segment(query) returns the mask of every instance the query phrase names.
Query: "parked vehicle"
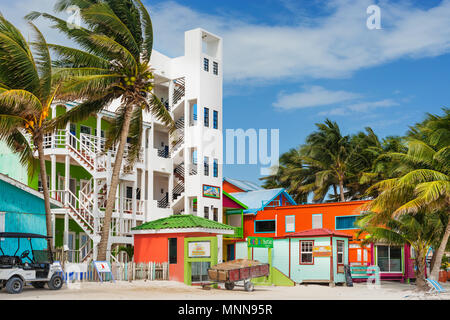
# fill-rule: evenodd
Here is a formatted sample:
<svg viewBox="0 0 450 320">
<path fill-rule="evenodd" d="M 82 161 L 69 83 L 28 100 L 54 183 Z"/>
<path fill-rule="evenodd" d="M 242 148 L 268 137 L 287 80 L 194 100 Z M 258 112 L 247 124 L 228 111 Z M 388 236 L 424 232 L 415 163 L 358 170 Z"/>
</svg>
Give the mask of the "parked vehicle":
<svg viewBox="0 0 450 320">
<path fill-rule="evenodd" d="M 8 293 L 13 294 L 18 294 L 22 292 L 24 285 L 29 283 L 35 288 L 42 288 L 47 284 L 50 290 L 59 290 L 62 286 L 64 281 L 62 275 L 63 270 L 59 263 L 54 263 L 51 250 L 33 250 L 33 239 L 40 239 L 47 242 L 47 236 L 25 233 L 0 233 L 0 289 L 5 288 Z M 13 256 L 6 255 L 1 245 L 3 239 L 13 239 L 17 239 L 18 246 Z M 28 239 L 30 250 L 26 249 L 19 254 L 20 250 L 21 239 Z"/>
<path fill-rule="evenodd" d="M 255 278 L 268 276 L 270 272 L 269 264 L 265 264 L 258 261 L 252 260 L 241 259 L 227 262 L 214 266 L 208 270 L 208 274 L 209 278 L 212 283 L 224 283 L 227 290 L 232 290 L 236 286 L 242 286 L 238 283 L 243 281 L 243 286 L 246 291 L 250 292 L 254 290 L 254 286 L 250 279 Z"/>
</svg>

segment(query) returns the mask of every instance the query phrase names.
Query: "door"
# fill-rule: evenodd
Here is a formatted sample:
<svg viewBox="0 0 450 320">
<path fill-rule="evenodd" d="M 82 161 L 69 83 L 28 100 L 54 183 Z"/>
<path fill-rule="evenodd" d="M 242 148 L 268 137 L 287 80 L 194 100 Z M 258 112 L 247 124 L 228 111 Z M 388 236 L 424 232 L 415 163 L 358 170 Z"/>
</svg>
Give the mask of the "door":
<svg viewBox="0 0 450 320">
<path fill-rule="evenodd" d="M 81 255 L 81 259 L 83 259 L 86 257 L 90 250 L 90 243 L 89 238 L 86 233 L 82 233 L 81 235 L 80 233 L 80 245 Z"/>
<path fill-rule="evenodd" d="M 227 245 L 227 261 L 231 261 L 235 260 L 235 244 L 231 244 Z"/>
<path fill-rule="evenodd" d="M 76 195 L 76 179 L 70 178 L 69 185 L 69 189 L 73 195 Z M 76 202 L 76 197 L 75 199 L 72 195 L 70 198 L 70 202 L 73 207 L 76 208 L 77 203 Z"/>
<path fill-rule="evenodd" d="M 70 124 L 70 128 L 69 130 L 71 134 L 70 139 L 70 144 L 75 150 L 76 148 L 76 139 L 72 137 L 76 137 L 76 125 L 72 123 Z"/>
<path fill-rule="evenodd" d="M 75 252 L 76 233 L 72 232 L 69 232 L 68 237 L 68 246 L 69 250 L 68 255 L 68 261 L 71 262 L 77 262 L 75 261 L 76 257 Z"/>
<path fill-rule="evenodd" d="M 191 281 L 192 283 L 201 282 L 205 282 L 209 280 L 208 273 L 207 271 L 210 267 L 210 262 L 192 262 L 191 265 L 192 270 L 191 275 Z"/>
</svg>

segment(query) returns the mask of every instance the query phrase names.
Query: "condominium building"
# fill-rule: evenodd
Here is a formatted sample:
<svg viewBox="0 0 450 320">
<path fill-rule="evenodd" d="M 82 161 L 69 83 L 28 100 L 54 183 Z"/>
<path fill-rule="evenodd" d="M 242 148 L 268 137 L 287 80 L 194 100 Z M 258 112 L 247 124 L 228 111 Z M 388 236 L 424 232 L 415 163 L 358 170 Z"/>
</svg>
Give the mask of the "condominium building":
<svg viewBox="0 0 450 320">
<path fill-rule="evenodd" d="M 222 38 L 201 29 L 196 29 L 185 32 L 185 56 L 170 58 L 156 51 L 152 53 L 151 66 L 154 70 L 155 80 L 154 93 L 165 105 L 176 123 L 176 131 L 172 133 L 159 121 L 149 113 L 144 115 L 142 138 L 142 147 L 138 161 L 131 166 L 123 160 L 111 227 L 109 250 L 113 250 L 122 245 L 133 244 L 131 229 L 146 222 L 178 214 L 191 214 L 222 222 L 221 186 L 222 182 Z M 101 231 L 117 146 L 105 150 L 106 131 L 117 115 L 115 111 L 120 107 L 119 99 L 104 110 L 79 123 L 69 123 L 66 128 L 45 137 L 45 157 L 51 197 L 61 203 L 61 208 L 52 209 L 54 240 L 55 246 L 69 253 L 69 261 L 80 262 L 95 258 L 97 245 L 100 240 Z M 76 106 L 76 102 L 52 106 L 52 118 Z M 28 185 L 36 189 L 42 188 L 38 173 L 28 178 Z M 7 171 L 21 173 L 25 170 L 16 163 L 17 169 Z"/>
</svg>

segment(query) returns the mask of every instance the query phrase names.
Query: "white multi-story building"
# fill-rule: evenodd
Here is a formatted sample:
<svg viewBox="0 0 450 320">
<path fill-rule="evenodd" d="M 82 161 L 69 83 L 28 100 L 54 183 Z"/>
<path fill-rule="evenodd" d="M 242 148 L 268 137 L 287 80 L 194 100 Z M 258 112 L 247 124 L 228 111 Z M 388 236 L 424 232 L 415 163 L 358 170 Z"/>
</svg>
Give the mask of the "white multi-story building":
<svg viewBox="0 0 450 320">
<path fill-rule="evenodd" d="M 150 114 L 144 114 L 142 148 L 140 158 L 132 167 L 123 164 L 113 217 L 110 241 L 110 250 L 120 245 L 133 244 L 131 228 L 146 222 L 176 214 L 191 214 L 222 222 L 222 128 L 222 38 L 201 29 L 185 32 L 185 55 L 177 58 L 170 58 L 154 50 L 151 61 L 155 77 L 155 95 L 163 101 L 175 121 L 177 130 L 171 135 L 165 126 Z M 53 209 L 54 233 L 55 246 L 69 251 L 69 261 L 80 262 L 95 257 L 100 235 L 116 148 L 105 150 L 105 135 L 108 125 L 116 116 L 115 111 L 120 105 L 120 101 L 115 101 L 107 109 L 83 122 L 68 124 L 65 130 L 59 130 L 45 139 L 45 151 L 51 196 L 62 203 L 62 209 Z M 53 117 L 75 106 L 67 103 L 65 107 L 56 105 L 51 108 Z M 32 185 L 41 183 L 37 178 L 28 182 Z M 219 244 L 219 254 L 223 251 Z"/>
</svg>

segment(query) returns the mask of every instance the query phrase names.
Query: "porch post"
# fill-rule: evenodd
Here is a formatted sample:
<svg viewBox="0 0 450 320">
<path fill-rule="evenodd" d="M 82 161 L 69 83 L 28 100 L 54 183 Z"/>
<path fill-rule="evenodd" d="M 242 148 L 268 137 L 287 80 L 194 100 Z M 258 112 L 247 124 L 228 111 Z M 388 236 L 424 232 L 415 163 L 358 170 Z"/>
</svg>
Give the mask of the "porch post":
<svg viewBox="0 0 450 320">
<path fill-rule="evenodd" d="M 97 114 L 96 120 L 97 120 L 96 126 L 96 130 L 97 146 L 96 146 L 98 150 L 101 150 L 101 124 L 102 116 L 101 114 Z"/>
<path fill-rule="evenodd" d="M 133 219 L 132 223 L 132 227 L 135 227 L 136 225 L 136 219 L 137 201 L 137 189 L 136 191 L 137 185 L 137 174 L 136 172 L 136 177 L 133 182 L 132 191 L 132 215 Z"/>
<path fill-rule="evenodd" d="M 56 184 L 56 155 L 52 154 L 50 155 L 51 161 L 51 190 L 53 190 L 52 194 L 51 192 L 51 197 L 54 198 L 56 198 L 56 192 L 55 192 L 58 188 Z M 54 140 L 53 138 L 52 140 Z"/>
</svg>

